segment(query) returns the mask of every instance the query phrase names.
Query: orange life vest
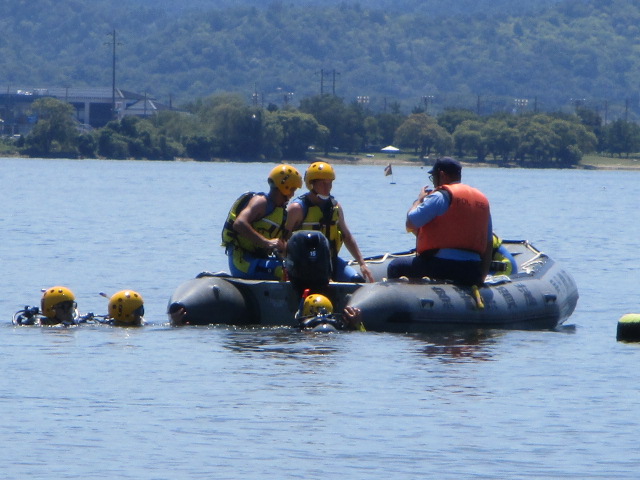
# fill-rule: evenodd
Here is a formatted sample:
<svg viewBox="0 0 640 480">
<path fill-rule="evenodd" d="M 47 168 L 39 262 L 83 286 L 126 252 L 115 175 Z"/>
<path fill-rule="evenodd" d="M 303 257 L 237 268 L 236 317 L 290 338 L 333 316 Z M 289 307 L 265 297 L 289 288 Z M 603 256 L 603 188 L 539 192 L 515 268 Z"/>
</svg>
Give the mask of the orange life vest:
<svg viewBox="0 0 640 480">
<path fill-rule="evenodd" d="M 457 183 L 438 187 L 449 192 L 451 196 L 451 201 L 449 207 L 445 213 L 435 218 L 418 229 L 417 240 L 417 251 L 419 255 L 425 251 L 449 248 L 467 250 L 483 254 L 487 247 L 490 212 L 489 200 L 479 190 L 464 184 Z"/>
</svg>

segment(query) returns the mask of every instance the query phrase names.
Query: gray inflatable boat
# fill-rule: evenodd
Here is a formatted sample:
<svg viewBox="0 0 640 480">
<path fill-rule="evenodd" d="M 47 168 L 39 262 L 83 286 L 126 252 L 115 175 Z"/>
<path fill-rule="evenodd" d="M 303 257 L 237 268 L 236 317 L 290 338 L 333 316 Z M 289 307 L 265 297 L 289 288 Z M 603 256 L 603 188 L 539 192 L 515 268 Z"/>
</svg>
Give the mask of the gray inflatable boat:
<svg viewBox="0 0 640 480">
<path fill-rule="evenodd" d="M 483 287 L 477 290 L 448 283 L 426 279 L 411 281 L 392 280 L 363 285 L 349 297 L 348 304 L 361 309 L 363 322 L 367 330 L 397 332 L 424 332 L 455 328 L 550 329 L 558 327 L 573 313 L 579 296 L 577 286 L 572 276 L 547 255 L 537 250 L 528 241 L 504 241 L 503 244 L 514 257 L 518 265 L 518 273 L 510 276 L 502 275 L 488 277 Z"/>
<path fill-rule="evenodd" d="M 289 243 L 285 264 L 291 281 L 284 282 L 238 279 L 223 273 L 203 273 L 179 286 L 169 300 L 168 313 L 173 324 L 207 325 L 212 324 L 282 326 L 298 327 L 295 314 L 299 307 L 302 291 L 311 283 L 311 293 L 323 293 L 330 298 L 337 313 L 348 305 L 361 309 L 365 330 L 384 332 L 428 332 L 449 329 L 472 328 L 527 329 L 553 329 L 561 325 L 574 311 L 579 296 L 575 280 L 553 260 L 526 241 L 507 241 L 503 242 L 518 264 L 518 274 L 488 277 L 484 286 L 476 291 L 450 283 L 425 279 L 411 281 L 385 280 L 387 264 L 394 258 L 414 254 L 407 252 L 368 258 L 367 262 L 377 282 L 367 284 L 328 282 L 318 286 L 318 271 L 327 271 L 324 265 L 331 261 L 324 251 L 326 239 L 318 241 L 319 232 L 295 232 Z"/>
</svg>

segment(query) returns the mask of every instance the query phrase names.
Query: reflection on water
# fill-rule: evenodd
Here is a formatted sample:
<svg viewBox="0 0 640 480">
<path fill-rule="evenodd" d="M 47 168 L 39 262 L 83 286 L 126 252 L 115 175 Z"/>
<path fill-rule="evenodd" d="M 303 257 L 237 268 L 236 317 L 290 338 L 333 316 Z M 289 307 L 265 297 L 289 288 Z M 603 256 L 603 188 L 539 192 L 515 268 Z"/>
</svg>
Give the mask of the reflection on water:
<svg viewBox="0 0 640 480">
<path fill-rule="evenodd" d="M 348 335 L 349 332 L 318 334 L 310 332 L 302 332 L 297 329 L 283 327 L 249 328 L 240 328 L 230 329 L 225 333 L 224 347 L 229 350 L 247 356 L 258 354 L 265 356 L 297 358 L 301 355 L 316 356 L 331 355 L 338 350 L 335 346 L 333 337 L 337 335 Z"/>
<path fill-rule="evenodd" d="M 557 327 L 553 330 L 559 333 L 571 334 L 575 334 L 577 331 L 576 325 L 574 324 L 565 324 L 557 326 Z"/>
<path fill-rule="evenodd" d="M 506 334 L 502 331 L 495 331 L 479 329 L 433 334 L 417 334 L 412 336 L 427 344 L 420 349 L 425 355 L 435 358 L 444 363 L 466 361 L 485 361 L 492 360 L 492 351 L 499 338 Z"/>
<path fill-rule="evenodd" d="M 296 329 L 281 327 L 250 328 L 244 327 L 214 327 L 224 332 L 224 348 L 246 356 L 253 356 L 258 353 L 263 356 L 300 358 L 300 356 L 323 356 L 341 352 L 344 347 L 344 342 L 340 342 L 337 336 L 352 335 L 374 335 L 370 333 L 354 332 L 342 332 L 322 333 L 302 332 Z M 487 361 L 492 359 L 492 352 L 498 340 L 505 335 L 504 331 L 494 330 L 472 329 L 474 330 L 455 331 L 426 334 L 386 334 L 408 339 L 422 345 L 418 350 L 427 356 L 435 358 L 443 363 L 465 361 Z"/>
</svg>

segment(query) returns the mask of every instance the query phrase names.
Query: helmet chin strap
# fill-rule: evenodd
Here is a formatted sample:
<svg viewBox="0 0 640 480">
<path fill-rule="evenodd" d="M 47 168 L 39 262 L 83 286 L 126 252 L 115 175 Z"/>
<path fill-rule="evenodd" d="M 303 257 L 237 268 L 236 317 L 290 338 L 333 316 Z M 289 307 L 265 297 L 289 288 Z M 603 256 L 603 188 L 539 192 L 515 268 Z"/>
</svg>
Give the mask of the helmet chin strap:
<svg viewBox="0 0 640 480">
<path fill-rule="evenodd" d="M 311 190 L 312 193 L 317 196 L 320 200 L 325 201 L 329 199 L 330 197 L 330 195 L 322 195 L 317 192 L 314 187 L 314 189 Z"/>
</svg>

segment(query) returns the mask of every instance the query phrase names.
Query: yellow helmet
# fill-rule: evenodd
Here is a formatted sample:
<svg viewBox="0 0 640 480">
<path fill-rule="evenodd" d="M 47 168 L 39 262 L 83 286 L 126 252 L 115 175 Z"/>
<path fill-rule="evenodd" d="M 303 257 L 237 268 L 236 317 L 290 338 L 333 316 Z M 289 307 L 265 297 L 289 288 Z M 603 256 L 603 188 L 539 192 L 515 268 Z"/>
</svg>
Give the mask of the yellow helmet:
<svg viewBox="0 0 640 480">
<path fill-rule="evenodd" d="M 71 302 L 75 302 L 76 298 L 72 291 L 66 287 L 60 286 L 55 286 L 44 290 L 41 300 L 41 308 L 42 314 L 48 318 L 52 319 L 56 317 L 54 307 L 60 303 L 69 301 Z"/>
<path fill-rule="evenodd" d="M 313 294 L 306 297 L 303 306 L 303 316 L 314 316 L 324 314 L 329 314 L 333 313 L 333 306 L 330 300 L 326 296 L 318 294 Z"/>
<path fill-rule="evenodd" d="M 121 290 L 110 297 L 108 308 L 108 316 L 118 322 L 128 324 L 134 324 L 138 319 L 144 315 L 143 299 L 141 295 L 134 291 L 130 290 Z"/>
<path fill-rule="evenodd" d="M 335 174 L 334 170 L 331 165 L 325 162 L 313 162 L 308 168 L 305 173 L 305 178 L 304 176 L 306 187 L 310 190 L 312 190 L 312 182 L 315 180 L 335 180 Z"/>
<path fill-rule="evenodd" d="M 296 189 L 302 187 L 302 178 L 297 169 L 290 165 L 285 164 L 281 164 L 272 169 L 268 177 L 268 180 L 271 185 L 275 187 L 284 195 L 288 197 L 293 195 Z"/>
</svg>

